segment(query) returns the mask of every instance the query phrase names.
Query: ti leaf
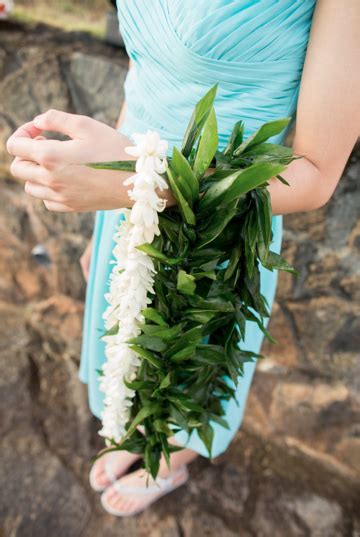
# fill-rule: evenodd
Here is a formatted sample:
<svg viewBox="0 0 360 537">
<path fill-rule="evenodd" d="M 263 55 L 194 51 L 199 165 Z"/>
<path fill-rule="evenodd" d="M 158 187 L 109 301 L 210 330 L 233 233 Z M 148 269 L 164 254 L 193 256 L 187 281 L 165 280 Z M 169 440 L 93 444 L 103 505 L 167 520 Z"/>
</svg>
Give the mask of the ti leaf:
<svg viewBox="0 0 360 537">
<path fill-rule="evenodd" d="M 232 154 L 242 142 L 243 138 L 244 128 L 244 121 L 242 120 L 238 120 L 240 121 L 236 122 L 233 128 L 231 135 L 227 144 L 223 152 L 223 155 L 227 156 L 228 155 L 232 155 Z"/>
<path fill-rule="evenodd" d="M 135 168 L 136 162 L 135 160 L 131 160 L 127 161 L 122 161 L 104 162 L 92 163 L 88 163 L 87 166 L 92 168 L 99 169 L 108 170 L 123 171 L 136 172 Z"/>
<path fill-rule="evenodd" d="M 240 171 L 235 172 L 224 179 L 220 180 L 209 188 L 199 203 L 199 206 L 202 211 L 216 207 L 219 203 L 230 202 L 251 190 L 258 187 L 280 172 L 284 169 L 284 165 L 265 162 L 261 162 L 252 165 Z"/>
<path fill-rule="evenodd" d="M 163 367 L 163 362 L 159 358 L 154 355 L 154 353 L 147 350 L 138 345 L 134 344 L 130 344 L 129 347 L 143 358 L 151 363 L 154 367 L 159 368 Z"/>
<path fill-rule="evenodd" d="M 216 153 L 218 145 L 217 123 L 214 108 L 212 107 L 204 125 L 197 149 L 193 168 L 196 177 L 200 179 L 209 167 Z"/>
<path fill-rule="evenodd" d="M 265 141 L 269 138 L 278 134 L 282 132 L 288 125 L 292 118 L 291 117 L 287 117 L 265 123 L 252 135 L 247 138 L 234 152 L 234 155 L 239 155 L 244 152 Z"/>
<path fill-rule="evenodd" d="M 160 312 L 155 309 L 155 308 L 151 307 L 147 307 L 140 312 L 144 315 L 145 319 L 151 320 L 152 321 L 158 325 L 165 327 L 169 326 L 168 325 L 168 324 L 164 319 Z"/>
<path fill-rule="evenodd" d="M 195 225 L 195 216 L 189 204 L 183 195 L 181 191 L 176 182 L 172 172 L 168 166 L 167 170 L 167 174 L 171 190 L 178 203 L 179 209 L 185 221 L 189 224 Z"/>
<path fill-rule="evenodd" d="M 190 154 L 191 150 L 197 139 L 213 106 L 217 90 L 218 84 L 215 84 L 197 103 L 193 112 L 186 130 L 182 144 L 181 153 L 187 158 Z"/>
<path fill-rule="evenodd" d="M 187 201 L 192 203 L 198 200 L 199 194 L 199 184 L 197 179 L 188 161 L 180 151 L 175 147 L 173 149 L 173 157 L 171 163 L 172 168 L 174 169 L 179 179 L 178 181 L 180 188 L 182 184 L 186 185 L 186 191 L 189 191 L 190 195 L 190 200 Z"/>
<path fill-rule="evenodd" d="M 171 258 L 168 257 L 158 250 L 155 247 L 148 243 L 143 244 L 135 247 L 138 249 L 144 252 L 151 257 L 153 257 L 169 265 L 174 265 L 178 264 L 182 261 L 183 257 Z"/>
<path fill-rule="evenodd" d="M 187 273 L 183 270 L 182 269 L 178 271 L 177 284 L 177 290 L 186 295 L 194 295 L 196 287 L 195 278 L 193 275 Z"/>
</svg>

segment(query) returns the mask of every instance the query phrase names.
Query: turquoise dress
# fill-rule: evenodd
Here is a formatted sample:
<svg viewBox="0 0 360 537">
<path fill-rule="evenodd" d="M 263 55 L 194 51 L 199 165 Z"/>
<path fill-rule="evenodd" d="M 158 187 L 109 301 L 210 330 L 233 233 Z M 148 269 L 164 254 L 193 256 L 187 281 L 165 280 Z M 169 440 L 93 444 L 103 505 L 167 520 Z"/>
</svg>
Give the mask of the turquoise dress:
<svg viewBox="0 0 360 537">
<path fill-rule="evenodd" d="M 118 10 L 121 30 L 125 44 L 133 65 L 125 80 L 125 94 L 128 110 L 120 131 L 129 137 L 134 132 L 144 132 L 148 129 L 158 130 L 169 143 L 169 156 L 174 144 L 180 146 L 184 131 L 195 104 L 214 83 L 219 83 L 215 106 L 219 129 L 219 146 L 223 148 L 235 122 L 240 119 L 245 120 L 245 137 L 249 136 L 264 122 L 293 115 L 296 110 L 299 87 L 314 7 L 314 0 L 118 0 Z M 115 228 L 122 219 L 120 211 L 96 211 L 93 248 L 86 298 L 83 326 L 83 340 L 79 377 L 82 382 L 87 383 L 90 409 L 94 415 L 101 419 L 104 393 L 99 390 L 98 371 L 105 359 L 103 342 L 99 337 L 104 329 L 102 315 L 108 305 L 103 295 L 107 292 L 114 243 L 112 239 Z M 257 363 L 246 363 L 245 375 L 241 377 L 236 392 L 236 400 L 223 403 L 230 429 L 214 424 L 213 457 L 223 453 L 241 425 L 248 393 Z M 261 290 L 272 308 L 279 274 L 261 267 Z M 256 323 L 247 322 L 246 340 L 240 344 L 242 348 L 260 352 L 263 336 Z M 207 451 L 195 430 L 190 437 L 184 430 L 175 434 L 177 442 L 207 457 Z M 273 250 L 280 253 L 282 238 L 282 215 L 272 217 Z M 281 144 L 285 132 L 269 140 Z"/>
</svg>

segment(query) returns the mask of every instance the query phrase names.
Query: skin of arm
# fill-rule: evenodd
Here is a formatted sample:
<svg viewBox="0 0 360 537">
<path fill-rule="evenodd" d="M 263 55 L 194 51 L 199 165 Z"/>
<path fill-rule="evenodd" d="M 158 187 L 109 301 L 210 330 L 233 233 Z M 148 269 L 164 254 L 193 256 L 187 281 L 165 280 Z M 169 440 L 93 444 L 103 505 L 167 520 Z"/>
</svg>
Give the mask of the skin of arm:
<svg viewBox="0 0 360 537">
<path fill-rule="evenodd" d="M 345 3 L 337 0 L 317 0 L 311 27 L 298 98 L 293 149 L 294 155 L 302 155 L 303 158 L 293 161 L 281 175 L 290 183 L 290 188 L 273 177 L 270 181 L 269 189 L 274 215 L 313 210 L 321 207 L 329 201 L 341 177 L 346 164 L 360 132 L 360 71 L 359 67 L 360 53 L 360 4 L 358 0 L 349 0 Z"/>
<path fill-rule="evenodd" d="M 7 151 L 15 157 L 11 165 L 10 170 L 13 176 L 23 181 L 25 192 L 36 198 L 41 199 L 48 210 L 60 212 L 81 212 L 101 210 L 109 210 L 132 206 L 133 202 L 128 195 L 128 187 L 124 187 L 123 182 L 134 173 L 89 168 L 85 163 L 119 160 L 134 160 L 134 158 L 126 153 L 125 148 L 134 144 L 128 138 L 117 130 L 89 117 L 53 110 L 49 110 L 16 130 L 7 142 Z M 66 135 L 71 139 L 64 141 L 48 139 L 41 135 L 46 131 L 55 131 Z M 157 192 L 159 196 L 167 199 L 167 206 L 174 205 L 176 201 L 169 189 Z M 124 102 L 117 123 L 118 128 L 124 119 L 127 105 Z"/>
<path fill-rule="evenodd" d="M 360 5 L 358 0 L 347 0 L 346 5 L 338 0 L 317 0 L 312 23 L 299 92 L 293 153 L 304 158 L 292 162 L 281 174 L 289 183 L 290 187 L 273 178 L 269 181 L 269 191 L 274 215 L 313 210 L 326 204 L 336 187 L 359 134 L 360 110 L 358 99 L 360 91 L 360 73 L 358 67 L 360 48 L 358 29 L 360 25 Z M 129 139 L 114 129 L 87 117 L 51 110 L 19 128 L 8 140 L 7 149 L 15 158 L 11 167 L 12 175 L 25 182 L 24 188 L 27 193 L 42 200 L 47 208 L 54 211 L 89 211 L 131 207 L 132 203 L 122 182 L 132 173 L 95 170 L 84 166 L 85 162 L 131 159 L 123 149 L 131 143 Z M 44 130 L 58 131 L 69 136 L 71 140 L 63 142 L 38 138 Z M 167 205 L 173 206 L 176 202 L 169 189 L 159 194 L 168 200 Z M 127 111 L 124 102 L 117 124 L 118 129 Z"/>
</svg>

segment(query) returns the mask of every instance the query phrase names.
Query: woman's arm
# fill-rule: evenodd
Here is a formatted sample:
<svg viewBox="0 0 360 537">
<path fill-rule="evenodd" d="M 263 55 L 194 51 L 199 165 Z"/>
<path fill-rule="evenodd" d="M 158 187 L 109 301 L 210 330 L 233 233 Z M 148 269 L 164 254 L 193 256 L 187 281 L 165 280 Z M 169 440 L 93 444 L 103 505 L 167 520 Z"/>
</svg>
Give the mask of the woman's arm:
<svg viewBox="0 0 360 537">
<path fill-rule="evenodd" d="M 360 71 L 359 67 L 360 51 L 360 5 L 359 0 L 349 0 L 342 2 L 335 0 L 317 0 L 311 28 L 299 93 L 293 149 L 295 155 L 305 155 L 306 157 L 292 162 L 281 175 L 290 183 L 290 187 L 282 184 L 275 178 L 271 179 L 269 187 L 274 215 L 313 210 L 327 203 L 334 191 L 342 175 L 345 166 L 359 135 L 360 129 Z"/>
<path fill-rule="evenodd" d="M 293 147 L 295 155 L 306 155 L 301 159 L 292 162 L 282 174 L 291 186 L 284 185 L 275 178 L 271 179 L 269 187 L 274 215 L 311 210 L 322 206 L 329 200 L 339 180 L 359 133 L 360 113 L 358 98 L 360 87 L 360 75 L 357 63 L 359 55 L 359 41 L 357 29 L 360 25 L 360 6 L 357 0 L 347 0 L 346 7 L 337 0 L 317 0 L 300 87 L 297 112 L 296 131 Z M 97 160 L 120 160 L 129 158 L 123 148 L 131 143 L 127 138 L 114 129 L 88 118 L 51 110 L 18 130 L 9 140 L 7 146 L 9 152 L 16 157 L 11 168 L 13 175 L 25 181 L 25 192 L 43 200 L 48 210 L 65 211 L 87 211 L 132 206 L 126 191 L 122 184 L 130 173 L 93 170 L 85 167 L 81 163 Z M 64 142 L 53 140 L 35 140 L 45 130 L 53 130 L 67 134 L 72 140 Z M 176 202 L 168 189 L 164 194 L 170 206 Z M 119 123 L 125 115 L 125 104 L 119 118 Z"/>
</svg>

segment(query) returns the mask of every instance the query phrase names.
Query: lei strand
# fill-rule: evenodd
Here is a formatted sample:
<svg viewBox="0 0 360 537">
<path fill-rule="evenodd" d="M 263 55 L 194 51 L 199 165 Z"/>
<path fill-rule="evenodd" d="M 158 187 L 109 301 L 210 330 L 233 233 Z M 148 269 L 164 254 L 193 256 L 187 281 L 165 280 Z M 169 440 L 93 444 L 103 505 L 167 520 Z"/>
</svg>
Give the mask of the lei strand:
<svg viewBox="0 0 360 537">
<path fill-rule="evenodd" d="M 135 391 L 126 386 L 123 379 L 134 380 L 137 369 L 141 362 L 137 354 L 126 343 L 129 339 L 139 335 L 145 319 L 141 312 L 152 300 L 148 297 L 148 293 L 154 293 L 153 284 L 156 271 L 152 258 L 135 247 L 145 243 L 151 243 L 156 235 L 160 235 L 158 213 L 165 209 L 166 200 L 158 196 L 155 189 L 162 191 L 168 188 L 167 182 L 159 175 L 165 172 L 168 142 L 160 139 L 159 132 L 148 130 L 146 134 L 134 133 L 131 137 L 135 145 L 124 148 L 128 154 L 137 157 L 135 169 L 136 173 L 124 181 L 124 185 L 133 185 L 132 190 L 128 190 L 129 198 L 134 201 L 132 209 L 124 208 L 119 210 L 125 218 L 118 226 L 113 238 L 116 244 L 113 250 L 114 266 L 109 278 L 109 292 L 104 295 L 109 305 L 102 315 L 107 333 L 102 338 L 105 343 L 105 352 L 106 360 L 102 366 L 99 378 L 100 388 L 105 394 L 102 415 L 102 427 L 98 434 L 106 438 L 107 446 L 110 438 L 119 443 L 126 431 L 125 427 L 130 418 L 130 410 Z M 112 335 L 115 327 L 119 330 Z"/>
</svg>

